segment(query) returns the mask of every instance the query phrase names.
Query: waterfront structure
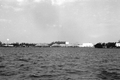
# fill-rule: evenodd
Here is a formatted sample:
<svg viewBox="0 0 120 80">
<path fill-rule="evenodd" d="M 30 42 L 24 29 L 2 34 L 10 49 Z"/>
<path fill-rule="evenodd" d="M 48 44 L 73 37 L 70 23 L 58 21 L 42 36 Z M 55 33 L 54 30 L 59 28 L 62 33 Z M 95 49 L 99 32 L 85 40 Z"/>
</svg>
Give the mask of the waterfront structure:
<svg viewBox="0 0 120 80">
<path fill-rule="evenodd" d="M 115 46 L 120 48 L 120 43 L 118 41 L 115 45 L 117 45 Z"/>
<path fill-rule="evenodd" d="M 9 44 L 5 44 L 4 47 L 13 47 L 15 45 Z"/>
<path fill-rule="evenodd" d="M 48 44 L 52 47 L 67 47 L 69 44 L 69 42 L 63 41 L 54 41 L 56 42 L 52 42 L 51 44 Z"/>
<path fill-rule="evenodd" d="M 48 43 L 38 43 L 34 46 L 39 47 L 49 47 Z"/>
<path fill-rule="evenodd" d="M 83 43 L 78 46 L 80 47 L 93 47 L 95 46 L 91 43 Z"/>
</svg>

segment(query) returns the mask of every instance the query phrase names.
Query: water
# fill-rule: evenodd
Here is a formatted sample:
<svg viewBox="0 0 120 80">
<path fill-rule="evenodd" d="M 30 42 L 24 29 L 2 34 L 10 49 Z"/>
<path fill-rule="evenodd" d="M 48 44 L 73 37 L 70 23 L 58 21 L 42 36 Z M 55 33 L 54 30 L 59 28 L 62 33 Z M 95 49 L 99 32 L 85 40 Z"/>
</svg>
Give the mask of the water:
<svg viewBox="0 0 120 80">
<path fill-rule="evenodd" d="M 34 48 L 30 47 L 31 48 L 0 48 L 0 80 L 120 80 L 120 49 L 104 49 L 86 48 L 36 48 L 38 47 Z"/>
</svg>

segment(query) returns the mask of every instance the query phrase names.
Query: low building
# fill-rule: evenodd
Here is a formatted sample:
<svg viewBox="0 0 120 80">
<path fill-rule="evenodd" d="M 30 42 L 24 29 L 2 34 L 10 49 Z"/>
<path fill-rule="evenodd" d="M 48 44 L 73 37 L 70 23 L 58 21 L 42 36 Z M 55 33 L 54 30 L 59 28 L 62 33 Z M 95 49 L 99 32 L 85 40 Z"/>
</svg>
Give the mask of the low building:
<svg viewBox="0 0 120 80">
<path fill-rule="evenodd" d="M 67 47 L 69 44 L 69 42 L 63 41 L 57 41 L 53 42 L 49 45 L 52 47 Z"/>
<path fill-rule="evenodd" d="M 115 46 L 120 48 L 120 43 L 116 43 Z"/>
<path fill-rule="evenodd" d="M 57 41 L 52 43 L 56 44 L 69 44 L 69 42 L 63 41 Z"/>
<path fill-rule="evenodd" d="M 95 46 L 91 43 L 84 43 L 80 45 L 78 46 L 80 47 L 93 47 Z"/>
<path fill-rule="evenodd" d="M 9 44 L 6 44 L 2 46 L 6 47 L 13 47 L 15 45 Z"/>
<path fill-rule="evenodd" d="M 46 43 L 38 43 L 34 46 L 39 47 L 48 47 L 50 46 Z"/>
</svg>

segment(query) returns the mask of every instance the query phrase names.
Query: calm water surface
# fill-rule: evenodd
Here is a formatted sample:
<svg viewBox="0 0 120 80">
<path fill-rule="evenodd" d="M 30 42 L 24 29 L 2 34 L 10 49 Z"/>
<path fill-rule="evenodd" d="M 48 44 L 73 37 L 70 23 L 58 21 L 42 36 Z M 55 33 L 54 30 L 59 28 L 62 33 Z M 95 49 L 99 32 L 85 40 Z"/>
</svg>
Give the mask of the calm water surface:
<svg viewBox="0 0 120 80">
<path fill-rule="evenodd" d="M 120 49 L 104 49 L 86 48 L 0 48 L 0 80 L 120 80 Z"/>
</svg>

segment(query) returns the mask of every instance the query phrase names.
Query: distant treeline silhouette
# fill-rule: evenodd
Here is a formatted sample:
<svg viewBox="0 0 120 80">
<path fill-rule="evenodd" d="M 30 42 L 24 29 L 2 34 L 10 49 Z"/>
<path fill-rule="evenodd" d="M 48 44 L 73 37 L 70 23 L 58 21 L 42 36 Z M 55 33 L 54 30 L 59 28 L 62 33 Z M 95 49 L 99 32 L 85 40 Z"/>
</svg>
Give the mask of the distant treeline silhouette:
<svg viewBox="0 0 120 80">
<path fill-rule="evenodd" d="M 0 46 L 2 47 L 6 47 L 10 46 L 15 47 L 24 47 L 35 46 L 37 44 L 31 43 L 17 43 L 19 42 L 13 43 L 2 43 L 0 40 Z"/>
<path fill-rule="evenodd" d="M 19 42 L 13 43 L 2 43 L 0 40 L 0 47 L 63 47 L 59 44 L 64 44 L 66 47 L 66 41 L 57 41 L 49 43 L 17 43 Z M 57 45 L 56 46 L 56 44 L 57 44 Z"/>
<path fill-rule="evenodd" d="M 116 46 L 116 42 L 110 42 L 106 43 L 98 43 L 93 46 L 96 48 L 119 48 L 120 46 Z"/>
</svg>

